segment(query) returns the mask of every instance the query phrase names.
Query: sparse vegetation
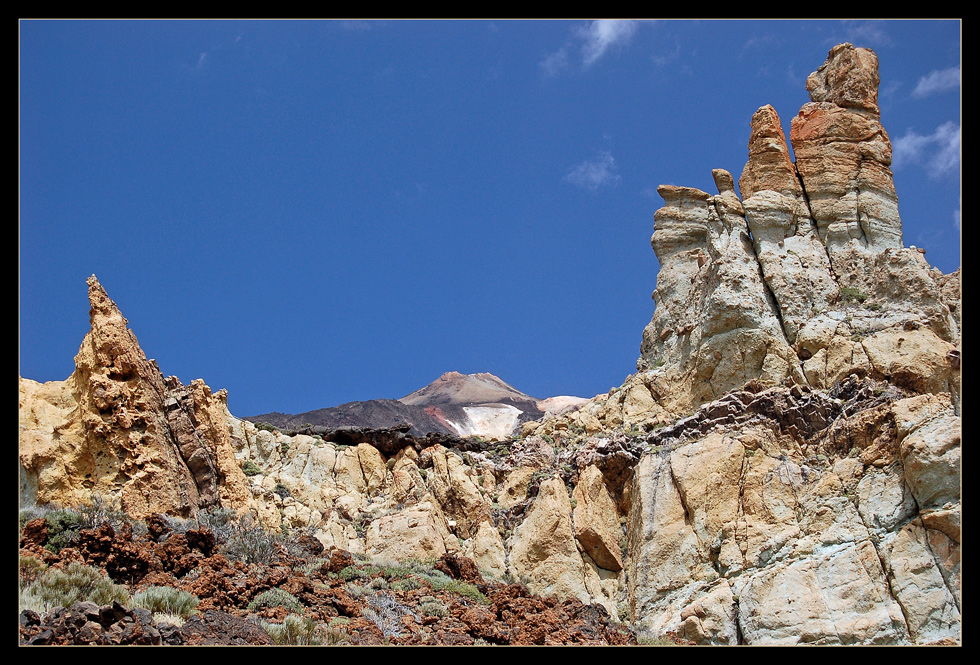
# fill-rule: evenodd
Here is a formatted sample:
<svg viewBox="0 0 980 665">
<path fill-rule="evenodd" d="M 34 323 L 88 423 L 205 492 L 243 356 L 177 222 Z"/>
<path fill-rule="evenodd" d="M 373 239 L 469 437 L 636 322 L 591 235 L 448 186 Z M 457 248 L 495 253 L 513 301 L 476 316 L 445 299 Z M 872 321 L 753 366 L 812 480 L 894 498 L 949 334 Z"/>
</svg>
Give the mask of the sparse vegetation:
<svg viewBox="0 0 980 665">
<path fill-rule="evenodd" d="M 132 596 L 132 602 L 135 607 L 141 607 L 147 609 L 156 614 L 176 615 L 186 619 L 193 615 L 199 602 L 197 596 L 182 590 L 164 586 L 152 586 Z"/>
<path fill-rule="evenodd" d="M 473 584 L 460 580 L 451 579 L 443 585 L 439 583 L 433 585 L 433 589 L 439 591 L 444 591 L 455 594 L 482 604 L 488 604 L 489 600 Z"/>
<path fill-rule="evenodd" d="M 652 637 L 654 636 L 638 636 L 637 641 L 638 645 L 651 646 L 672 646 L 676 644 L 672 639 L 666 636 Z"/>
<path fill-rule="evenodd" d="M 448 615 L 448 609 L 436 597 L 428 596 L 423 598 L 419 608 L 420 612 L 425 616 L 429 616 L 444 617 Z"/>
<path fill-rule="evenodd" d="M 124 586 L 116 584 L 97 568 L 73 561 L 65 568 L 48 568 L 39 574 L 34 582 L 26 586 L 20 594 L 20 608 L 43 612 L 57 606 L 69 607 L 76 602 L 85 600 L 94 602 L 100 605 L 109 605 L 115 600 L 127 606 L 132 598 Z"/>
<path fill-rule="evenodd" d="M 351 637 L 341 625 L 334 625 L 334 619 L 323 632 L 322 644 L 327 645 L 339 645 L 350 644 Z"/>
<path fill-rule="evenodd" d="M 281 624 L 262 621 L 261 625 L 269 634 L 277 645 L 320 645 L 326 636 L 318 628 L 315 620 L 295 614 L 289 614 Z"/>
<path fill-rule="evenodd" d="M 245 460 L 241 466 L 243 472 L 246 476 L 251 477 L 262 473 L 261 469 L 251 460 Z"/>
<path fill-rule="evenodd" d="M 229 522 L 227 539 L 220 550 L 227 556 L 248 563 L 269 563 L 275 551 L 275 547 L 283 538 L 264 529 L 252 516 L 247 514 L 237 521 Z"/>
<path fill-rule="evenodd" d="M 402 625 L 401 616 L 408 614 L 414 614 L 408 608 L 397 601 L 394 597 L 387 593 L 377 593 L 367 598 L 366 602 L 367 606 L 362 611 L 362 615 L 372 621 L 381 631 L 384 638 L 399 637 L 402 633 Z"/>
<path fill-rule="evenodd" d="M 31 556 L 19 556 L 19 590 L 22 591 L 28 586 L 37 580 L 38 576 L 47 569 L 47 565 L 41 561 Z"/>
<path fill-rule="evenodd" d="M 47 514 L 45 518 L 48 529 L 48 538 L 45 548 L 56 554 L 64 547 L 77 540 L 78 534 L 82 527 L 83 519 L 79 511 L 69 508 L 55 510 Z"/>
<path fill-rule="evenodd" d="M 273 588 L 258 594 L 248 605 L 248 610 L 253 611 L 261 608 L 282 607 L 292 612 L 303 612 L 303 605 L 295 596 L 279 588 Z"/>
<path fill-rule="evenodd" d="M 842 301 L 847 302 L 857 302 L 862 303 L 867 300 L 868 296 L 855 287 L 845 286 L 840 289 L 840 296 Z"/>
</svg>

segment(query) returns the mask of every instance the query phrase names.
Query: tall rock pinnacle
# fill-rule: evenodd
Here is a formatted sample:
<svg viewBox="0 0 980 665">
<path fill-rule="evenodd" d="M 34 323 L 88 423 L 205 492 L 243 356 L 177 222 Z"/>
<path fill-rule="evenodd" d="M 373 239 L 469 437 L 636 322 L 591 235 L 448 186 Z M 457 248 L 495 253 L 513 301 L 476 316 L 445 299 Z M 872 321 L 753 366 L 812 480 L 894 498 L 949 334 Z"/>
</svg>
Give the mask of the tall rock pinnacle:
<svg viewBox="0 0 980 665">
<path fill-rule="evenodd" d="M 953 361 L 960 338 L 956 309 L 940 272 L 929 267 L 921 252 L 903 247 L 897 196 L 890 171 L 891 144 L 878 116 L 878 58 L 869 50 L 842 43 L 830 50 L 827 61 L 806 80 L 811 99 L 790 122 L 794 163 L 775 108 L 763 105 L 752 117 L 747 162 L 739 180 L 742 201 L 735 195 L 727 173 L 714 171 L 719 195 L 668 185 L 658 189 L 666 204 L 656 212 L 652 245 L 661 266 L 653 296 L 657 305 L 651 322 L 645 329 L 637 369 L 651 375 L 645 382 L 654 400 L 669 411 L 684 412 L 754 379 L 777 382 L 786 380 L 826 388 L 853 373 L 894 381 L 914 390 L 958 392 L 959 376 Z M 657 385 L 674 386 L 668 393 Z"/>
<path fill-rule="evenodd" d="M 132 516 L 143 517 L 155 511 L 190 515 L 207 506 L 243 507 L 249 498 L 246 480 L 234 457 L 223 416 L 226 411 L 224 392 L 214 395 L 200 379 L 185 388 L 175 376 L 165 379 L 154 361 L 148 360 L 122 314 L 93 274 L 88 280 L 91 329 L 86 335 L 75 358 L 76 369 L 66 381 L 41 385 L 21 380 L 21 430 L 22 500 L 30 504 L 56 502 L 69 506 L 87 502 L 92 493 L 118 497 L 122 508 Z"/>
<path fill-rule="evenodd" d="M 797 160 L 797 167 L 808 197 L 813 217 L 838 275 L 846 275 L 860 259 L 855 254 L 877 254 L 887 248 L 902 248 L 902 228 L 891 170 L 892 148 L 887 134 L 880 122 L 877 102 L 878 62 L 873 52 L 842 43 L 832 49 L 825 64 L 808 78 L 807 86 L 812 102 L 804 105 L 791 124 L 791 140 Z M 856 275 L 854 287 L 867 287 L 867 281 Z"/>
</svg>

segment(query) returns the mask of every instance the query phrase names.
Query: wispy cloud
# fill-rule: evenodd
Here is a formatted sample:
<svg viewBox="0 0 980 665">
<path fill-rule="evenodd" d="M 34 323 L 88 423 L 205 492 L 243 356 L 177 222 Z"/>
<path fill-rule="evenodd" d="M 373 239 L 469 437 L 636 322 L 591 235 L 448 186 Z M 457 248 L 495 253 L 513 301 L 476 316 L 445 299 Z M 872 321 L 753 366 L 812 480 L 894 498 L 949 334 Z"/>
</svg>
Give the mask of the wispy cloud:
<svg viewBox="0 0 980 665">
<path fill-rule="evenodd" d="M 930 176 L 936 178 L 945 176 L 959 169 L 960 165 L 961 129 L 959 123 L 947 122 L 940 126 L 931 135 L 921 135 L 910 129 L 901 137 L 893 141 L 893 168 L 898 169 L 913 165 L 919 165 L 926 169 Z"/>
<path fill-rule="evenodd" d="M 565 181 L 578 187 L 592 191 L 596 191 L 601 187 L 614 186 L 621 180 L 621 176 L 616 173 L 616 163 L 611 153 L 604 151 L 599 153 L 595 159 L 585 161 L 572 168 L 564 178 Z"/>
<path fill-rule="evenodd" d="M 742 55 L 747 51 L 759 49 L 760 50 L 770 50 L 782 44 L 784 40 L 773 34 L 769 34 L 761 36 L 753 36 L 746 40 L 742 45 Z"/>
<path fill-rule="evenodd" d="M 546 56 L 539 64 L 546 76 L 553 77 L 558 76 L 568 65 L 568 48 L 564 46 L 557 51 Z"/>
<path fill-rule="evenodd" d="M 638 26 L 638 22 L 634 20 L 612 20 L 594 20 L 578 32 L 584 41 L 582 46 L 583 62 L 586 67 L 590 66 L 599 59 L 611 48 L 616 45 L 624 45 L 630 41 Z"/>
<path fill-rule="evenodd" d="M 675 38 L 674 48 L 668 52 L 658 54 L 654 54 L 651 58 L 656 65 L 661 68 L 665 67 L 680 57 L 681 51 L 681 45 Z"/>
<path fill-rule="evenodd" d="M 556 51 L 547 55 L 539 64 L 546 76 L 556 76 L 570 65 L 570 52 L 576 50 L 581 52 L 583 68 L 588 68 L 600 60 L 610 49 L 628 44 L 641 22 L 634 20 L 601 19 L 592 21 L 575 29 L 572 38 Z"/>
<path fill-rule="evenodd" d="M 340 25 L 344 30 L 353 31 L 364 31 L 369 30 L 379 24 L 379 22 L 371 20 L 340 20 Z"/>
<path fill-rule="evenodd" d="M 844 32 L 846 37 L 846 41 L 850 42 L 859 47 L 882 47 L 892 45 L 892 40 L 890 36 L 883 27 L 887 23 L 872 21 L 844 21 Z"/>
<path fill-rule="evenodd" d="M 926 76 L 921 78 L 912 93 L 914 97 L 923 97 L 959 88 L 961 84 L 961 69 L 959 65 L 948 69 L 933 71 Z"/>
</svg>

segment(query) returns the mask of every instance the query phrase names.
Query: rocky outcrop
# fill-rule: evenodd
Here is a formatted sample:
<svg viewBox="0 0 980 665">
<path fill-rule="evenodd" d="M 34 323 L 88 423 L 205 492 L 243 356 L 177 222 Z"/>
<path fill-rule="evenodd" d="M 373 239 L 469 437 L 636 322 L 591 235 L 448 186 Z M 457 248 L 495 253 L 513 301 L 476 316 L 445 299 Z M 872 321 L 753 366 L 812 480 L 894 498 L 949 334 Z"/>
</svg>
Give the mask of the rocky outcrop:
<svg viewBox="0 0 980 665">
<path fill-rule="evenodd" d="M 673 186 L 659 188 L 666 204 L 656 214 L 652 243 L 661 265 L 654 297 L 656 310 L 643 335 L 638 369 L 652 375 L 643 381 L 658 405 L 677 416 L 754 378 L 779 383 L 786 380 L 826 389 L 853 373 L 892 381 L 921 392 L 958 392 L 958 322 L 943 291 L 945 281 L 930 268 L 919 250 L 903 248 L 898 203 L 890 171 L 891 145 L 877 113 L 877 57 L 870 51 L 843 44 L 833 48 L 826 62 L 806 82 L 812 99 L 792 121 L 791 140 L 796 161 L 792 161 L 779 118 L 771 105 L 760 108 L 752 118 L 748 162 L 739 180 L 742 200 L 735 196 L 729 175 L 715 171 L 719 195 Z"/>
<path fill-rule="evenodd" d="M 927 532 L 924 522 L 940 501 L 949 514 L 959 515 L 959 421 L 948 395 L 901 396 L 893 389 L 853 379 L 828 400 L 783 388 L 732 396 L 746 403 L 741 416 L 710 417 L 721 405 L 708 405 L 683 431 L 651 436 L 652 450 L 643 456 L 633 475 L 630 524 L 640 528 L 630 534 L 627 562 L 634 616 L 647 617 L 654 632 L 670 630 L 700 643 L 732 643 L 739 632 L 741 641 L 758 644 L 931 642 L 959 636 L 958 557 L 937 553 L 959 551 L 959 530 Z M 918 467 L 906 452 L 921 444 L 929 446 L 930 471 Z M 925 482 L 943 496 L 920 502 L 914 490 L 930 472 L 938 476 Z M 929 538 L 952 544 L 950 549 L 929 549 Z"/>
<path fill-rule="evenodd" d="M 898 205 L 890 170 L 891 149 L 877 109 L 877 59 L 872 52 L 845 44 L 832 48 L 827 62 L 807 80 L 812 99 L 792 121 L 793 160 L 776 110 L 765 105 L 752 116 L 748 161 L 739 181 L 740 201 L 725 171 L 714 171 L 718 195 L 673 185 L 659 188 L 665 204 L 656 214 L 652 245 L 660 262 L 653 319 L 644 332 L 637 372 L 621 386 L 562 417 L 524 425 L 523 434 L 556 438 L 591 433 L 574 457 L 580 467 L 596 464 L 626 521 L 624 557 L 630 612 L 642 631 L 670 632 L 699 643 L 933 643 L 959 639 L 960 396 L 959 273 L 944 275 L 927 264 L 922 251 L 903 247 Z M 944 498 L 920 501 L 922 484 Z M 927 440 L 933 453 L 910 454 Z M 933 461 L 923 477 L 916 460 Z"/>
<path fill-rule="evenodd" d="M 654 298 L 657 304 L 653 319 L 644 331 L 638 368 L 662 374 L 666 389 L 653 395 L 654 400 L 670 413 L 684 413 L 756 378 L 778 382 L 787 376 L 805 381 L 796 356 L 783 334 L 780 313 L 764 282 L 750 237 L 743 206 L 735 194 L 730 174 L 719 170 L 714 173 L 720 192 L 716 198 L 693 188 L 662 186 L 657 190 L 665 198 L 665 206 L 656 212 L 652 243 L 661 266 Z"/>
<path fill-rule="evenodd" d="M 122 508 L 135 517 L 161 511 L 187 516 L 204 507 L 219 505 L 235 509 L 246 509 L 250 497 L 245 478 L 234 457 L 225 423 L 226 393 L 213 394 L 201 380 L 185 387 L 174 376 L 165 380 L 155 362 L 147 359 L 116 305 L 93 276 L 88 279 L 91 327 L 76 357 L 76 370 L 66 381 L 41 384 L 23 378 L 20 383 L 20 419 L 21 503 L 58 503 L 72 506 L 86 502 L 93 493 L 119 497 Z"/>
</svg>

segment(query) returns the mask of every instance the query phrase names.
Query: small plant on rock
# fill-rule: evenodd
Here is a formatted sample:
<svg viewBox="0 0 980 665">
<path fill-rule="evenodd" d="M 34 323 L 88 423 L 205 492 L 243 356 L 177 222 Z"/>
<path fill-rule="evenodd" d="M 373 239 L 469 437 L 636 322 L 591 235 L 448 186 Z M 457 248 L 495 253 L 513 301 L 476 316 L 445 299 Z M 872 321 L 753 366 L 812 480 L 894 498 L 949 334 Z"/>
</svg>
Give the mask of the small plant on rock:
<svg viewBox="0 0 980 665">
<path fill-rule="evenodd" d="M 261 608 L 282 607 L 292 612 L 303 612 L 303 605 L 295 596 L 279 588 L 273 588 L 259 594 L 251 601 L 247 607 L 248 611 L 254 611 Z"/>
<path fill-rule="evenodd" d="M 55 510 L 47 514 L 45 518 L 48 529 L 47 542 L 44 547 L 56 555 L 63 548 L 76 540 L 84 522 L 81 513 L 76 510 L 68 508 Z"/>
<path fill-rule="evenodd" d="M 129 521 L 128 515 L 120 508 L 118 499 L 93 492 L 90 496 L 88 503 L 78 507 L 78 511 L 81 517 L 81 529 L 94 529 L 107 522 L 116 531 Z"/>
<path fill-rule="evenodd" d="M 637 642 L 639 645 L 650 646 L 674 646 L 675 642 L 670 637 L 664 636 L 657 637 L 649 636 L 641 636 L 637 638 Z"/>
<path fill-rule="evenodd" d="M 295 614 L 287 615 L 282 624 L 261 621 L 262 626 L 277 645 L 321 645 L 323 638 L 322 631 L 317 627 L 317 623 L 312 619 Z"/>
<path fill-rule="evenodd" d="M 152 586 L 133 595 L 132 602 L 135 607 L 141 607 L 149 610 L 155 614 L 176 615 L 184 619 L 190 618 L 195 612 L 199 601 L 198 597 L 188 592 L 171 587 L 161 586 Z"/>
<path fill-rule="evenodd" d="M 232 558 L 242 561 L 247 564 L 256 563 L 270 563 L 276 550 L 276 545 L 280 542 L 281 538 L 265 529 L 250 515 L 246 515 L 239 520 L 230 524 L 228 537 L 221 551 Z"/>
<path fill-rule="evenodd" d="M 130 604 L 130 595 L 124 586 L 117 585 L 97 568 L 77 562 L 73 562 L 65 568 L 49 568 L 43 571 L 34 582 L 27 586 L 20 594 L 20 609 L 30 609 L 40 612 L 45 612 L 56 606 L 69 607 L 77 601 L 91 601 L 101 605 L 107 605 L 115 601 L 125 605 Z"/>
<path fill-rule="evenodd" d="M 401 616 L 413 613 L 408 608 L 401 604 L 390 594 L 382 592 L 368 597 L 366 601 L 367 606 L 362 611 L 362 615 L 372 621 L 381 631 L 384 638 L 399 637 L 402 633 L 402 625 Z"/>
<path fill-rule="evenodd" d="M 40 574 L 44 572 L 48 566 L 41 561 L 32 556 L 19 556 L 19 588 L 22 590 L 38 579 Z"/>
<path fill-rule="evenodd" d="M 448 610 L 445 605 L 433 597 L 433 599 L 422 603 L 419 607 L 420 612 L 425 616 L 444 617 L 448 615 Z"/>
<path fill-rule="evenodd" d="M 862 303 L 867 300 L 868 296 L 855 287 L 845 286 L 840 289 L 841 300 L 845 302 L 857 302 Z"/>
</svg>

